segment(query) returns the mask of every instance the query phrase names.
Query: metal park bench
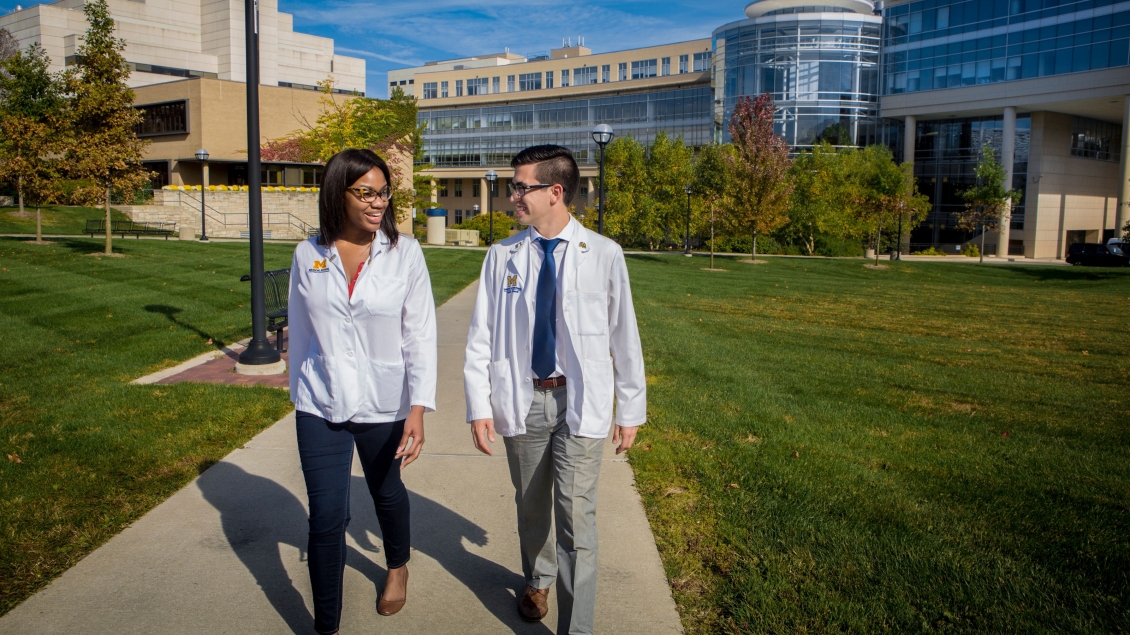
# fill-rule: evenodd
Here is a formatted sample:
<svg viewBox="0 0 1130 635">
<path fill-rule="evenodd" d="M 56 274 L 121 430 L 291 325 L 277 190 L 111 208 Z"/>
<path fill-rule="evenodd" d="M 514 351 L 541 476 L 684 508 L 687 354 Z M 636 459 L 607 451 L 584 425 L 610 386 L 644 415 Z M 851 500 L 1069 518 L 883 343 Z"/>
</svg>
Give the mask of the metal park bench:
<svg viewBox="0 0 1130 635">
<path fill-rule="evenodd" d="M 280 354 L 284 352 L 283 341 L 283 330 L 288 326 L 288 310 L 290 269 L 282 269 L 264 272 L 264 286 L 266 305 L 266 316 L 268 320 L 267 330 L 276 334 L 276 347 Z M 247 282 L 251 280 L 250 274 L 241 277 L 241 282 Z"/>
<path fill-rule="evenodd" d="M 139 240 L 142 235 L 151 236 L 161 236 L 168 240 L 169 236 L 176 234 L 176 222 L 145 222 L 119 221 L 111 223 L 111 233 L 119 235 L 124 239 L 126 235 L 135 235 Z M 84 233 L 89 234 L 92 238 L 97 234 L 106 234 L 105 220 L 87 220 Z"/>
</svg>

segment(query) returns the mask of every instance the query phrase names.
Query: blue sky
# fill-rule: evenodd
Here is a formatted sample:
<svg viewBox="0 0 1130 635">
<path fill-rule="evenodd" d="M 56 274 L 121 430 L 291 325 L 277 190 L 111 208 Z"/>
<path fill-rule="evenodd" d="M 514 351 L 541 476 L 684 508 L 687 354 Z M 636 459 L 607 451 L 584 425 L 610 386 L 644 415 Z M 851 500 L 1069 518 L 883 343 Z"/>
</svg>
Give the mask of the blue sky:
<svg viewBox="0 0 1130 635">
<path fill-rule="evenodd" d="M 334 38 L 337 53 L 365 58 L 368 76 L 368 95 L 378 97 L 387 96 L 387 71 L 430 61 L 498 52 L 509 46 L 512 53 L 523 54 L 559 47 L 563 38 L 584 37 L 587 46 L 597 53 L 710 37 L 711 31 L 725 23 L 745 18 L 743 12 L 748 0 L 530 0 L 523 2 L 496 0 L 431 0 L 424 2 L 373 0 L 280 0 L 280 10 L 295 14 L 295 30 Z"/>
<path fill-rule="evenodd" d="M 508 47 L 517 55 L 559 47 L 563 38 L 585 37 L 586 45 L 597 53 L 704 38 L 720 25 L 743 18 L 747 0 L 534 0 L 519 2 L 499 0 L 428 0 L 424 1 L 352 0 L 279 0 L 280 10 L 294 15 L 295 31 L 334 38 L 337 53 L 366 59 L 368 96 L 387 97 L 387 71 L 436 60 L 499 52 Z M 18 3 L 28 7 L 39 2 L 0 0 L 0 13 L 10 12 Z"/>
</svg>

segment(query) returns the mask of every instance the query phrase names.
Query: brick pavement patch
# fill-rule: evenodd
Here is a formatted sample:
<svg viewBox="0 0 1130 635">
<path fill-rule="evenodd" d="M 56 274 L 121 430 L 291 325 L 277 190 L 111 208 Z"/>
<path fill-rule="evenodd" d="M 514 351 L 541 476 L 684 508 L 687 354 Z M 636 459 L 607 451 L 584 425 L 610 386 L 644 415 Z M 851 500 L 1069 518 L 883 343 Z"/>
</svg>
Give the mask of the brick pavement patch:
<svg viewBox="0 0 1130 635">
<path fill-rule="evenodd" d="M 186 382 L 209 383 L 249 386 L 267 386 L 285 389 L 289 389 L 289 378 L 288 374 L 261 376 L 240 375 L 235 372 L 235 364 L 243 347 L 233 348 L 225 349 L 223 356 L 157 381 L 156 384 L 172 384 Z M 288 363 L 288 352 L 284 352 L 281 358 Z M 268 337 L 273 348 L 276 342 L 273 337 Z M 288 343 L 284 335 L 284 347 Z"/>
</svg>

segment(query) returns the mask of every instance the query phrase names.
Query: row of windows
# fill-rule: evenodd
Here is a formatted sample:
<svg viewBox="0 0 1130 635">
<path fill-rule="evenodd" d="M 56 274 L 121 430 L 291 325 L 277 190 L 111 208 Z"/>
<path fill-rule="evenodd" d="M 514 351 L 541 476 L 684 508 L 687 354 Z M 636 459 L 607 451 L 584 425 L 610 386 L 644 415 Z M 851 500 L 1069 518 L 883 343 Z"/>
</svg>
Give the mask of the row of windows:
<svg viewBox="0 0 1130 635">
<path fill-rule="evenodd" d="M 507 92 L 553 89 L 558 71 L 544 71 L 507 76 Z M 631 62 L 631 80 L 672 75 L 672 58 L 665 57 Z M 561 86 L 598 84 L 598 68 L 586 66 L 574 69 L 564 69 L 559 72 Z M 710 71 L 712 52 L 679 55 L 679 73 Z M 489 78 L 466 79 L 466 94 L 470 96 L 501 93 L 501 75 Z M 422 99 L 447 98 L 451 96 L 449 81 L 423 82 Z M 617 81 L 629 80 L 629 63 L 618 63 Z M 599 68 L 600 82 L 606 83 L 611 81 L 611 65 L 605 64 Z M 454 97 L 464 97 L 464 80 L 454 80 Z"/>
<path fill-rule="evenodd" d="M 578 128 L 590 129 L 599 122 L 615 126 L 628 124 L 696 121 L 710 121 L 712 114 L 712 92 L 708 86 L 628 95 L 527 104 L 519 104 L 491 107 L 474 107 L 421 111 L 418 116 L 418 122 L 425 126 L 425 139 L 448 134 L 466 134 L 469 130 L 488 129 L 494 132 L 510 132 L 545 129 Z"/>
<path fill-rule="evenodd" d="M 1026 79 L 1125 66 L 1130 63 L 1130 11 L 1113 12 L 1108 6 L 1108 12 L 1100 15 L 1087 14 L 1079 19 L 988 35 L 973 34 L 963 39 L 924 46 L 892 45 L 893 37 L 885 41 L 891 48 L 884 55 L 885 95 Z"/>
<path fill-rule="evenodd" d="M 1071 155 L 1073 156 L 1117 163 L 1121 161 L 1121 154 L 1122 126 L 1115 124 L 1083 117 L 1075 116 L 1073 120 L 1072 129 Z"/>
<path fill-rule="evenodd" d="M 1050 18 L 1093 9 L 1099 11 L 1121 3 L 1117 0 L 923 0 L 893 7 L 885 11 L 884 38 L 887 44 L 894 45 L 939 37 L 952 36 Z"/>
</svg>

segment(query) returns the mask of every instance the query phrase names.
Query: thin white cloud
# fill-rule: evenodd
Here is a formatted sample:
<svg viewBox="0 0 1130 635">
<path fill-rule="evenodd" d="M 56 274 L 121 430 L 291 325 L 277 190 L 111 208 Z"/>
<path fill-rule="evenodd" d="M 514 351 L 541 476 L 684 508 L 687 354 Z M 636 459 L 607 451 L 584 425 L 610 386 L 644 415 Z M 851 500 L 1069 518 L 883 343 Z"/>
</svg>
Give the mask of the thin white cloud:
<svg viewBox="0 0 1130 635">
<path fill-rule="evenodd" d="M 359 56 L 407 66 L 416 66 L 424 64 L 421 61 L 378 54 L 371 51 L 362 50 L 337 46 L 335 44 L 335 52 L 339 52 L 346 55 L 355 56 Z"/>
</svg>

